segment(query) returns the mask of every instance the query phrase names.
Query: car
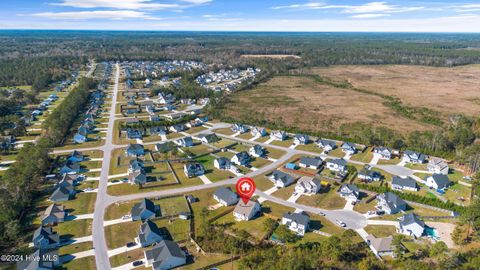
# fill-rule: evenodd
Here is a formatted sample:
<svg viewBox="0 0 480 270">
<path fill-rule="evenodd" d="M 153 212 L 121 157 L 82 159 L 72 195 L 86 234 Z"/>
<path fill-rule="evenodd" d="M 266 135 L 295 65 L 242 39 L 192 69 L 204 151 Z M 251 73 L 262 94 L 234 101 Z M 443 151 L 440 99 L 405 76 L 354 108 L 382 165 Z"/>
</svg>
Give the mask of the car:
<svg viewBox="0 0 480 270">
<path fill-rule="evenodd" d="M 336 221 L 337 225 L 341 226 L 342 227 L 346 227 L 346 224 L 342 221 L 337 219 Z"/>
<path fill-rule="evenodd" d="M 121 180 L 116 179 L 111 181 L 113 183 L 121 182 L 119 181 Z"/>
<path fill-rule="evenodd" d="M 232 176 L 228 176 L 229 179 L 235 178 Z"/>
<path fill-rule="evenodd" d="M 86 192 L 93 191 L 93 188 L 87 188 L 82 191 Z"/>
<path fill-rule="evenodd" d="M 356 205 L 356 201 L 351 201 L 351 205 Z"/>
<path fill-rule="evenodd" d="M 138 261 L 135 261 L 131 264 L 136 267 L 137 266 L 139 266 L 143 264 L 144 262 L 140 260 L 136 260 Z"/>
<path fill-rule="evenodd" d="M 125 245 L 128 247 L 132 247 L 137 245 L 137 243 L 135 242 L 130 242 Z"/>
<path fill-rule="evenodd" d="M 122 215 L 122 220 L 127 220 L 131 218 L 131 215 L 124 215 L 123 217 Z"/>
<path fill-rule="evenodd" d="M 325 216 L 325 213 L 321 212 L 319 213 L 321 216 Z"/>
</svg>

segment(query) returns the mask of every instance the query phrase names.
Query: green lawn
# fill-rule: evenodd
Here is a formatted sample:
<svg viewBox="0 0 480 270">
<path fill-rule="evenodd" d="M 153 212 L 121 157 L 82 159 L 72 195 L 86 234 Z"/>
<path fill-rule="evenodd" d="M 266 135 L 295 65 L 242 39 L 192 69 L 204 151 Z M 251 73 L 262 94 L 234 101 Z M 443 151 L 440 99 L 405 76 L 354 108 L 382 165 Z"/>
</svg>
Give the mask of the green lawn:
<svg viewBox="0 0 480 270">
<path fill-rule="evenodd" d="M 255 181 L 256 187 L 258 189 L 264 191 L 270 189 L 272 186 L 273 188 L 273 183 L 268 179 L 267 178 L 267 177 L 263 175 L 258 175 L 260 176 L 256 176 L 252 179 Z"/>
<path fill-rule="evenodd" d="M 93 243 L 91 242 L 85 242 L 81 243 L 75 243 L 68 245 L 63 246 L 59 248 L 59 255 L 63 255 L 72 254 L 83 251 L 87 251 L 88 250 L 93 249 Z"/>
<path fill-rule="evenodd" d="M 412 163 L 408 163 L 404 166 L 406 167 L 414 170 L 427 170 L 427 163 L 420 164 Z"/>
<path fill-rule="evenodd" d="M 306 145 L 299 145 L 294 149 L 299 150 L 300 150 L 312 152 L 317 153 L 322 153 L 323 151 L 324 150 L 314 143 L 312 142 Z"/>
<path fill-rule="evenodd" d="M 228 146 L 236 142 L 234 142 L 234 141 L 226 139 L 221 139 L 218 141 L 210 144 L 218 148 L 223 148 Z"/>
<path fill-rule="evenodd" d="M 271 194 L 273 196 L 286 200 L 289 198 L 290 198 L 294 191 L 295 187 L 295 185 L 293 184 L 287 187 L 283 188 L 282 188 L 278 190 Z"/>
<path fill-rule="evenodd" d="M 61 223 L 54 227 L 54 231 L 55 229 L 59 235 L 64 236 L 70 236 L 74 238 L 76 238 L 91 235 L 91 231 L 92 219 L 83 219 L 81 220 L 76 220 L 68 221 Z"/>
<path fill-rule="evenodd" d="M 270 143 L 273 145 L 275 145 L 284 147 L 288 148 L 289 147 L 293 144 L 293 139 L 289 138 L 291 139 L 289 139 L 282 141 L 275 140 Z"/>
<path fill-rule="evenodd" d="M 255 140 L 257 142 L 264 143 L 271 138 L 268 136 L 263 136 L 265 137 L 261 137 Z"/>
<path fill-rule="evenodd" d="M 188 207 L 187 202 L 184 196 L 178 196 L 174 197 L 166 198 L 155 201 L 153 202 L 156 204 L 158 203 L 160 206 L 161 212 L 163 216 L 169 215 L 173 215 L 177 214 L 181 212 L 189 212 L 189 208 Z"/>
<path fill-rule="evenodd" d="M 234 132 L 229 128 L 221 128 L 223 129 L 218 129 L 214 130 L 214 132 L 219 133 L 225 135 L 232 135 L 236 132 Z"/>
<path fill-rule="evenodd" d="M 372 160 L 373 156 L 372 148 L 370 147 L 368 147 L 362 152 L 356 154 L 351 157 L 351 160 L 359 161 L 361 162 L 368 163 Z"/>
<path fill-rule="evenodd" d="M 192 134 L 197 133 L 208 129 L 202 126 L 197 126 L 199 127 L 194 127 L 187 130 L 186 132 L 190 134 Z"/>
<path fill-rule="evenodd" d="M 237 144 L 229 148 L 237 152 L 245 151 L 248 152 L 251 147 L 251 145 L 247 145 L 242 143 L 237 143 Z"/>
<path fill-rule="evenodd" d="M 118 254 L 109 258 L 110 260 L 111 267 L 118 267 L 125 264 L 135 261 L 144 259 L 144 253 L 145 249 L 141 248 L 137 249 L 131 250 L 130 251 Z"/>
<path fill-rule="evenodd" d="M 225 158 L 231 159 L 235 154 L 231 152 L 218 152 L 214 154 L 221 157 L 227 157 Z"/>
<path fill-rule="evenodd" d="M 197 145 L 190 147 L 185 147 L 181 149 L 183 150 L 187 153 L 189 152 L 196 156 L 208 153 L 210 153 L 213 149 L 204 144 L 197 144 Z"/>
<path fill-rule="evenodd" d="M 472 189 L 473 188 L 469 187 L 457 183 L 455 184 L 454 184 L 446 190 L 444 197 L 452 202 L 463 203 L 466 205 L 470 205 L 470 200 Z M 459 199 L 463 198 L 463 201 Z"/>
<path fill-rule="evenodd" d="M 252 138 L 253 138 L 253 137 L 250 132 L 246 132 L 246 133 L 241 134 L 235 137 L 243 139 L 248 140 Z"/>
<path fill-rule="evenodd" d="M 393 165 L 397 164 L 402 160 L 398 157 L 396 157 L 389 160 L 381 159 L 378 160 L 377 164 L 380 165 Z"/>
<path fill-rule="evenodd" d="M 377 225 L 368 225 L 364 228 L 366 232 L 373 235 L 378 238 L 391 236 L 392 235 L 396 234 L 396 230 L 395 226 Z"/>
<path fill-rule="evenodd" d="M 337 209 L 341 209 L 345 206 L 346 200 L 340 197 L 334 189 L 330 189 L 329 191 L 325 193 L 321 192 L 317 194 L 310 196 L 301 196 L 297 201 L 297 203 L 321 208 L 330 210 Z"/>
<path fill-rule="evenodd" d="M 252 166 L 257 168 L 261 168 L 268 165 L 272 163 L 272 162 L 267 159 L 263 158 L 254 158 L 254 159 L 251 163 Z"/>
<path fill-rule="evenodd" d="M 282 157 L 282 156 L 286 154 L 286 152 L 282 150 L 273 148 L 271 147 L 266 147 L 267 152 L 267 156 L 274 159 L 278 159 Z"/>
<path fill-rule="evenodd" d="M 76 270 L 95 270 L 96 268 L 95 261 L 95 257 L 93 256 L 89 256 L 83 258 L 72 260 L 62 265 L 61 269 Z"/>
<path fill-rule="evenodd" d="M 96 199 L 96 193 L 78 193 L 80 194 L 76 194 L 75 199 L 63 202 L 62 201 L 62 205 L 64 205 L 66 210 L 69 211 L 70 216 L 71 215 L 76 215 L 93 213 L 94 211 L 94 207 Z"/>
<path fill-rule="evenodd" d="M 342 149 L 338 147 L 339 148 L 337 148 L 333 150 L 328 153 L 329 156 L 338 157 L 344 157 L 345 155 L 345 154 L 342 150 Z"/>
<path fill-rule="evenodd" d="M 121 223 L 109 226 L 104 228 L 107 245 L 109 249 L 112 249 L 124 246 L 129 242 L 133 242 L 138 233 L 141 223 L 140 221 L 134 221 L 130 222 Z"/>
</svg>

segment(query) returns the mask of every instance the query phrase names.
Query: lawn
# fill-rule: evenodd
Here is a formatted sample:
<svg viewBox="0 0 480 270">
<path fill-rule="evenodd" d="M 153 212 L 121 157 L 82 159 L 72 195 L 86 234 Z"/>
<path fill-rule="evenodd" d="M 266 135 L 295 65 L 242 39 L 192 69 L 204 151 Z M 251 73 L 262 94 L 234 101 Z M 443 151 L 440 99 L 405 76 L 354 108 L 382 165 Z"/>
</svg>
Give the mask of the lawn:
<svg viewBox="0 0 480 270">
<path fill-rule="evenodd" d="M 234 132 L 229 128 L 221 128 L 223 129 L 218 129 L 214 130 L 214 132 L 226 135 L 232 135 L 236 132 Z"/>
<path fill-rule="evenodd" d="M 208 129 L 202 126 L 197 126 L 199 127 L 194 127 L 187 130 L 186 132 L 190 134 L 192 134 L 207 130 Z"/>
<path fill-rule="evenodd" d="M 330 189 L 327 193 L 321 191 L 321 193 L 310 196 L 301 196 L 297 201 L 297 203 L 321 208 L 331 210 L 337 209 L 341 209 L 345 206 L 346 200 L 340 197 L 334 189 Z"/>
<path fill-rule="evenodd" d="M 204 144 L 197 144 L 197 145 L 190 147 L 186 147 L 182 148 L 186 153 L 190 152 L 191 153 L 195 156 L 196 156 L 212 152 L 213 149 Z"/>
<path fill-rule="evenodd" d="M 240 138 L 246 140 L 248 140 L 252 138 L 253 138 L 253 137 L 250 132 L 245 132 L 247 133 L 240 134 L 237 136 L 235 137 Z"/>
<path fill-rule="evenodd" d="M 255 140 L 257 142 L 264 143 L 270 139 L 270 137 L 268 136 L 265 136 L 261 137 Z"/>
<path fill-rule="evenodd" d="M 257 189 L 264 191 L 269 189 L 274 186 L 273 185 L 273 184 L 266 176 L 262 175 L 258 175 L 260 176 L 255 176 L 253 179 L 255 183 Z"/>
<path fill-rule="evenodd" d="M 197 177 L 194 178 L 191 178 L 185 181 L 180 184 L 175 184 L 172 182 L 165 182 L 168 180 L 164 180 L 159 182 L 155 182 L 149 183 L 145 185 L 141 188 L 137 185 L 131 185 L 127 183 L 112 185 L 108 187 L 108 194 L 115 196 L 130 194 L 148 192 L 152 191 L 172 189 L 184 187 L 189 186 L 200 185 L 204 183 Z M 178 175 L 181 177 L 185 177 L 182 167 L 182 171 L 178 171 L 183 175 Z"/>
<path fill-rule="evenodd" d="M 237 143 L 237 144 L 229 148 L 237 152 L 245 151 L 248 152 L 251 147 L 251 145 L 247 145 L 243 143 Z"/>
<path fill-rule="evenodd" d="M 323 151 L 324 150 L 314 143 L 310 142 L 312 143 L 310 143 L 306 145 L 299 145 L 294 149 L 298 150 L 309 151 L 307 152 L 322 153 Z"/>
<path fill-rule="evenodd" d="M 236 221 L 234 218 L 233 213 L 229 213 L 215 221 L 216 224 L 220 224 L 230 229 L 239 230 L 237 231 L 244 230 L 250 234 L 258 241 L 264 239 L 266 232 L 264 229 L 263 222 L 269 218 L 261 213 L 259 213 L 257 217 L 251 220 L 247 221 Z"/>
<path fill-rule="evenodd" d="M 235 143 L 234 141 L 226 139 L 221 139 L 218 141 L 210 144 L 218 148 L 222 148 L 226 147 Z"/>
<path fill-rule="evenodd" d="M 63 202 L 62 203 L 67 211 L 69 211 L 69 215 L 76 215 L 93 213 L 96 199 L 96 193 L 79 193 L 78 195 L 77 193 L 75 199 Z"/>
<path fill-rule="evenodd" d="M 140 248 L 132 250 L 122 253 L 118 254 L 109 258 L 110 260 L 111 267 L 118 267 L 125 264 L 135 261 L 144 259 L 144 249 Z"/>
<path fill-rule="evenodd" d="M 181 212 L 189 212 L 189 210 L 187 202 L 184 196 L 177 196 L 175 197 L 165 198 L 158 200 L 154 201 L 155 204 L 159 203 L 162 215 L 162 216 L 173 215 L 177 214 Z"/>
<path fill-rule="evenodd" d="M 61 223 L 54 227 L 54 229 L 59 235 L 69 237 L 76 238 L 91 235 L 91 231 L 92 219 L 84 219 L 80 220 L 76 220 L 68 221 Z"/>
<path fill-rule="evenodd" d="M 275 145 L 288 148 L 289 147 L 293 144 L 293 139 L 289 138 L 291 139 L 289 139 L 282 141 L 275 140 L 270 143 L 273 145 Z"/>
<path fill-rule="evenodd" d="M 463 179 L 464 175 L 462 172 L 454 169 L 450 169 L 450 173 L 448 175 L 449 179 L 454 182 L 463 181 L 463 182 L 467 182 L 467 181 Z"/>
<path fill-rule="evenodd" d="M 252 166 L 257 168 L 261 168 L 268 165 L 272 163 L 272 162 L 267 159 L 263 158 L 254 158 L 252 162 L 251 163 Z"/>
<path fill-rule="evenodd" d="M 76 270 L 95 270 L 96 268 L 95 261 L 95 257 L 93 256 L 89 256 L 83 258 L 72 260 L 66 263 L 63 263 L 61 269 Z"/>
<path fill-rule="evenodd" d="M 107 245 L 109 249 L 112 249 L 124 246 L 129 242 L 133 242 L 138 233 L 141 223 L 140 221 L 134 221 L 130 222 L 121 223 L 109 226 L 104 228 Z"/>
<path fill-rule="evenodd" d="M 183 134 L 172 132 L 174 133 L 169 133 L 166 135 L 167 139 L 174 139 L 178 138 L 183 137 L 185 136 Z"/>
<path fill-rule="evenodd" d="M 338 157 L 344 157 L 345 155 L 345 154 L 340 147 L 337 147 L 337 148 L 333 150 L 328 153 L 329 156 Z"/>
<path fill-rule="evenodd" d="M 460 203 L 465 203 L 463 204 L 468 205 L 470 204 L 470 200 L 472 188 L 456 183 L 449 187 L 446 191 L 444 197 L 450 201 Z M 463 199 L 463 201 L 461 200 L 459 199 Z"/>
<path fill-rule="evenodd" d="M 397 157 L 387 160 L 383 159 L 379 159 L 377 163 L 379 165 L 395 165 L 402 161 L 401 160 L 399 157 Z"/>
<path fill-rule="evenodd" d="M 412 169 L 413 170 L 427 170 L 427 163 L 420 164 L 412 163 L 408 163 L 404 165 L 406 166 L 404 167 Z"/>
<path fill-rule="evenodd" d="M 287 187 L 283 188 L 282 188 L 278 190 L 271 194 L 273 196 L 286 200 L 291 197 L 292 193 L 293 194 L 295 187 L 295 185 L 293 184 Z"/>
<path fill-rule="evenodd" d="M 366 203 L 366 199 L 370 198 L 368 197 L 363 200 L 355 205 L 353 209 L 358 212 L 362 213 L 366 213 L 369 211 L 374 211 L 377 203 L 377 201 L 375 200 L 370 201 L 372 202 Z"/>
<path fill-rule="evenodd" d="M 218 152 L 214 154 L 221 157 L 227 157 L 225 158 L 231 159 L 235 154 L 231 152 L 224 152 L 220 151 L 222 152 Z"/>
<path fill-rule="evenodd" d="M 395 226 L 381 225 L 368 225 L 364 228 L 366 232 L 373 235 L 378 238 L 391 236 L 392 235 L 396 234 L 396 230 Z"/>
<path fill-rule="evenodd" d="M 282 157 L 282 156 L 286 154 L 286 152 L 282 150 L 270 147 L 266 147 L 267 155 L 269 157 L 274 159 L 278 159 Z"/>
<path fill-rule="evenodd" d="M 72 254 L 83 251 L 87 251 L 88 250 L 93 249 L 93 243 L 91 242 L 84 242 L 80 243 L 75 243 L 68 245 L 63 246 L 59 248 L 58 253 L 59 251 L 59 255 L 63 255 Z"/>
<path fill-rule="evenodd" d="M 373 156 L 372 148 L 370 147 L 368 147 L 362 152 L 356 154 L 350 157 L 352 158 L 349 159 L 356 161 L 365 162 L 363 163 L 368 163 L 372 160 Z"/>
</svg>

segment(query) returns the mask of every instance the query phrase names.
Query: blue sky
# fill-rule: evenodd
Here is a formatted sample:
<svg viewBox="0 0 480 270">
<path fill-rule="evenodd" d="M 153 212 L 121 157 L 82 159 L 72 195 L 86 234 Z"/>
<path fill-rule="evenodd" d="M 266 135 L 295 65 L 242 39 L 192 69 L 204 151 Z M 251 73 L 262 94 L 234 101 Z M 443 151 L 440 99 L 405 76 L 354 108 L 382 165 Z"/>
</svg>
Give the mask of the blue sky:
<svg viewBox="0 0 480 270">
<path fill-rule="evenodd" d="M 480 32 L 480 1 L 467 0 L 463 1 L 375 1 L 353 0 L 338 1 L 328 0 L 311 1 L 305 0 L 136 0 L 0 0 L 0 29 L 66 29 L 105 30 L 190 30 L 199 31 L 203 30 L 218 31 L 345 31 L 349 32 L 360 31 L 383 32 Z"/>
</svg>

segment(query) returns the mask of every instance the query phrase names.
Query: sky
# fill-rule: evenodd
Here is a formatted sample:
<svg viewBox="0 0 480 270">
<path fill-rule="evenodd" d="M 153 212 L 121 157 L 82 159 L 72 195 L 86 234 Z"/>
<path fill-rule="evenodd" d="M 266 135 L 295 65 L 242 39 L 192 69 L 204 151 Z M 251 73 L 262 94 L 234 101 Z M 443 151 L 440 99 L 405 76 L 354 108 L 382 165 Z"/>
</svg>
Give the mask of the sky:
<svg viewBox="0 0 480 270">
<path fill-rule="evenodd" d="M 326 0 L 313 1 L 307 0 L 0 0 L 0 29 L 61 29 L 84 30 L 132 30 L 185 31 L 271 31 L 316 32 L 480 32 L 480 0 L 457 1 L 453 0 L 413 1 L 407 0 L 386 1 L 344 0 L 340 1 Z"/>
</svg>

